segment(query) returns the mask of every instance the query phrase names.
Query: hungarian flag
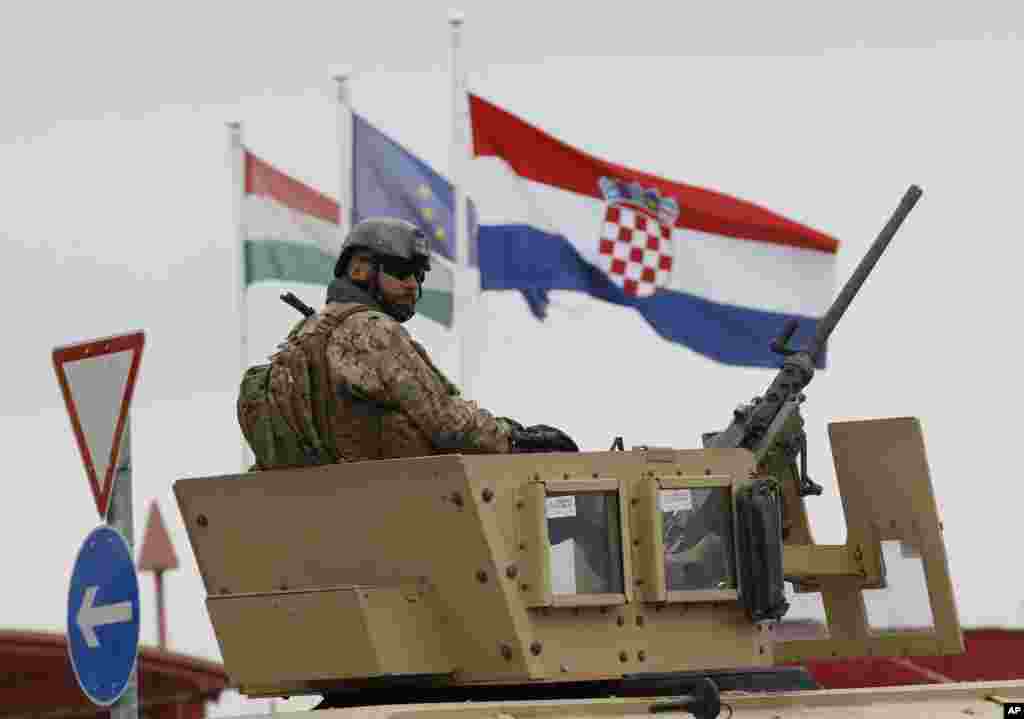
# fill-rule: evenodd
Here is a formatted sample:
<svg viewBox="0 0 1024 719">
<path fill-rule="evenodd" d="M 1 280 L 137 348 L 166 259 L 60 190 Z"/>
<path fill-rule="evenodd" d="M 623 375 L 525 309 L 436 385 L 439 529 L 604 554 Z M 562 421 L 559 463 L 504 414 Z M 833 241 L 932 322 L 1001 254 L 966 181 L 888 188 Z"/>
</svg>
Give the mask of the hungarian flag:
<svg viewBox="0 0 1024 719">
<path fill-rule="evenodd" d="M 334 265 L 340 248 L 339 223 L 339 206 L 336 201 L 275 168 L 246 150 L 245 155 L 245 191 L 242 210 L 242 224 L 244 239 L 245 286 L 267 280 L 295 282 L 327 286 L 333 278 Z"/>
</svg>

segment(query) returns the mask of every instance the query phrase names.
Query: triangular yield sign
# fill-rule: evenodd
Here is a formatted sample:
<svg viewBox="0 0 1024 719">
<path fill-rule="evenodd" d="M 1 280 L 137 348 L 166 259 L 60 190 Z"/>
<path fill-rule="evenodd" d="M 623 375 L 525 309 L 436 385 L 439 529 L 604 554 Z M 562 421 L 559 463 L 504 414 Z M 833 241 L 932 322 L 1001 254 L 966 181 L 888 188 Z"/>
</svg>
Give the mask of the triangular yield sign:
<svg viewBox="0 0 1024 719">
<path fill-rule="evenodd" d="M 53 363 L 85 469 L 101 520 L 106 518 L 112 485 L 127 426 L 127 417 L 144 344 L 144 332 L 141 331 L 54 348 Z"/>
</svg>

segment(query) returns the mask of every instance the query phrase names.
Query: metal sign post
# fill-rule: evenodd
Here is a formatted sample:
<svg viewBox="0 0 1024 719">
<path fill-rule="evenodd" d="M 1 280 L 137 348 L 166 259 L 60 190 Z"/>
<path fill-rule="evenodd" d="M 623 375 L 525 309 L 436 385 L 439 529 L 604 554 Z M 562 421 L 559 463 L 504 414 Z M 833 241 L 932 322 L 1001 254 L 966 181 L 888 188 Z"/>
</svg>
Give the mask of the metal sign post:
<svg viewBox="0 0 1024 719">
<path fill-rule="evenodd" d="M 134 564 L 134 528 L 132 506 L 131 455 L 130 448 L 130 412 L 125 418 L 122 449 L 117 465 L 111 500 L 107 516 L 107 525 L 119 531 L 125 539 L 129 552 L 129 558 L 132 562 L 132 574 L 135 578 L 136 597 L 138 593 L 138 582 Z M 133 666 L 123 692 L 111 707 L 110 719 L 138 719 L 138 692 L 137 667 Z M 139 617 L 135 618 L 135 643 L 137 652 L 139 629 Z"/>
<path fill-rule="evenodd" d="M 134 551 L 129 410 L 144 343 L 143 331 L 59 347 L 53 350 L 53 363 L 99 516 L 104 523 L 89 533 L 79 550 L 72 572 L 68 600 L 67 631 L 69 657 L 81 690 L 95 704 L 110 708 L 111 719 L 138 719 L 137 659 L 140 622 L 138 579 L 133 559 Z"/>
</svg>

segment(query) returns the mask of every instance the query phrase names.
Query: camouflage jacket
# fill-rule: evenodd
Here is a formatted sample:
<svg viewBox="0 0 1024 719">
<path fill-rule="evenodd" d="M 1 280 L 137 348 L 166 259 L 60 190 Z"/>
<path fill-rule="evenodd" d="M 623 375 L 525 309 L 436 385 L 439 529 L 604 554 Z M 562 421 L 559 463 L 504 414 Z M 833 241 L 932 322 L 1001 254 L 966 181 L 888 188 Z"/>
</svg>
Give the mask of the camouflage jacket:
<svg viewBox="0 0 1024 719">
<path fill-rule="evenodd" d="M 501 453 L 509 451 L 509 426 L 475 404 L 460 397 L 456 388 L 432 362 L 423 347 L 413 340 L 405 328 L 383 312 L 373 309 L 351 315 L 330 333 L 326 346 L 326 359 L 331 383 L 336 388 L 338 416 L 332 423 L 338 450 L 344 461 L 420 456 L 449 452 L 470 453 Z M 329 302 L 322 312 L 343 312 L 355 303 Z M 318 314 L 302 325 L 300 334 L 314 330 Z"/>
</svg>

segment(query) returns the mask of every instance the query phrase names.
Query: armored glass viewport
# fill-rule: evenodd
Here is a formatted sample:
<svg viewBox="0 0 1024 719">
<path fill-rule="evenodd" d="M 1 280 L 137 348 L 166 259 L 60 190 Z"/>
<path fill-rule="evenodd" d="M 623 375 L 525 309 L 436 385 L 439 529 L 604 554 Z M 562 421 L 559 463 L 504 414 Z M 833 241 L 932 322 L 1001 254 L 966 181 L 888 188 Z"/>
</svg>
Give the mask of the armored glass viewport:
<svg viewBox="0 0 1024 719">
<path fill-rule="evenodd" d="M 548 533 L 551 574 L 551 591 L 553 595 L 620 594 L 624 593 L 619 492 L 599 492 L 552 494 L 549 485 L 549 493 L 545 498 L 545 519 Z"/>
<path fill-rule="evenodd" d="M 668 592 L 714 590 L 720 591 L 735 590 L 737 586 L 733 534 L 731 487 L 727 486 L 660 489 L 658 493 L 659 511 L 661 518 L 666 586 Z"/>
</svg>

